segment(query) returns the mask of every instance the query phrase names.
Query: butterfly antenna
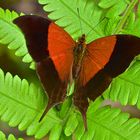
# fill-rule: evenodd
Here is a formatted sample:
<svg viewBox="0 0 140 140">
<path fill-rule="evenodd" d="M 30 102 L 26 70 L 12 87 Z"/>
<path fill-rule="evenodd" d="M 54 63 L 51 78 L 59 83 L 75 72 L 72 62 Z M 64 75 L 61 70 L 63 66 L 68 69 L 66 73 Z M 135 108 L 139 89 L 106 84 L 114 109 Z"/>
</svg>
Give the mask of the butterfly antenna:
<svg viewBox="0 0 140 140">
<path fill-rule="evenodd" d="M 80 24 L 81 32 L 81 36 L 83 34 L 83 30 L 81 20 L 79 9 L 78 7 L 77 10 L 77 11 Z"/>
<path fill-rule="evenodd" d="M 91 31 L 95 31 L 98 35 L 102 35 L 94 29 L 102 22 L 106 19 L 107 19 L 109 18 L 105 17 L 99 21 L 86 35 L 87 37 Z"/>
<path fill-rule="evenodd" d="M 100 37 L 102 35 L 96 30 L 95 29 L 96 25 L 97 26 L 96 24 L 93 28 L 91 26 L 92 29 L 85 35 L 88 36 L 88 35 L 91 31 L 95 31 Z M 93 2 L 95 3 L 93 4 L 99 6 L 97 5 L 98 1 L 99 0 L 96 0 Z M 93 10 L 92 15 L 93 15 L 96 8 L 96 6 Z M 98 22 L 97 24 L 99 24 Z"/>
</svg>

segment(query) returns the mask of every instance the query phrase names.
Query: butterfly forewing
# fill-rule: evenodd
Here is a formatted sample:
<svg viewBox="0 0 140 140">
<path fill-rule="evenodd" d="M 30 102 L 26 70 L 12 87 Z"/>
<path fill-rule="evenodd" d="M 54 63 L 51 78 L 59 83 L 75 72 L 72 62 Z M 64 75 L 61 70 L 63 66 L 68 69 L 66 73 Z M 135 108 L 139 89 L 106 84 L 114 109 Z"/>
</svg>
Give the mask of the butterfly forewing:
<svg viewBox="0 0 140 140">
<path fill-rule="evenodd" d="M 81 68 L 81 70 L 79 82 L 80 85 L 84 85 L 99 71 L 104 68 L 104 67 L 108 62 L 114 49 L 116 42 L 116 36 L 111 36 L 107 37 L 98 39 L 87 45 L 86 52 L 85 56 L 84 56 Z"/>
</svg>

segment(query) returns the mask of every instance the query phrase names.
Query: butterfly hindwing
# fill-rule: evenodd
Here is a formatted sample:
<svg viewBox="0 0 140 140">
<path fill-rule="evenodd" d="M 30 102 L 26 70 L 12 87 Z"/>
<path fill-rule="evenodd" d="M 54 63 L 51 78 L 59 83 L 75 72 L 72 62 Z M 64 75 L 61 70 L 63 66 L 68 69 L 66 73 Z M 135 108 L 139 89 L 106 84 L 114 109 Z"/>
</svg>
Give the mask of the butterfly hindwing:
<svg viewBox="0 0 140 140">
<path fill-rule="evenodd" d="M 27 46 L 30 54 L 36 63 L 36 67 L 37 73 L 49 98 L 48 104 L 42 117 L 44 117 L 44 116 L 51 107 L 61 102 L 65 99 L 67 86 L 71 67 L 73 59 L 72 50 L 74 46 L 74 42 L 70 36 L 61 28 L 54 23 L 44 18 L 37 16 L 30 15 L 28 16 L 22 16 L 13 21 L 21 28 L 21 29 L 25 36 Z"/>
</svg>

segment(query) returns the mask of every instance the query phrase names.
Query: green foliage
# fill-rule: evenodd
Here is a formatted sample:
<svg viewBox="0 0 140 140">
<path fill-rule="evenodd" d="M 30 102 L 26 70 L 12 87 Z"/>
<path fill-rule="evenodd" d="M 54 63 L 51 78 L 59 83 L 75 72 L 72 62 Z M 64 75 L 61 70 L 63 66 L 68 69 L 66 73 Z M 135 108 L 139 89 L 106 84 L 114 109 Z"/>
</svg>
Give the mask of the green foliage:
<svg viewBox="0 0 140 140">
<path fill-rule="evenodd" d="M 41 89 L 33 84 L 29 84 L 25 79 L 21 80 L 18 76 L 11 77 L 13 76 L 9 73 L 8 72 L 5 76 L 3 72 L 0 68 L 0 112 L 1 120 L 7 122 L 12 127 L 18 126 L 18 129 L 22 131 L 27 129 L 27 134 L 31 136 L 31 135 L 35 135 L 36 138 L 41 138 L 50 132 L 50 138 L 53 140 L 55 137 L 55 140 L 59 139 L 61 135 L 61 131 L 69 115 L 66 116 L 69 110 L 71 103 L 69 100 L 65 100 L 67 101 L 62 105 L 62 109 L 60 113 L 52 109 L 48 112 L 48 114 L 44 120 L 40 123 L 38 122 L 40 117 L 47 102 L 46 103 L 46 98 Z"/>
<path fill-rule="evenodd" d="M 139 97 L 140 91 L 140 78 L 139 80 L 140 74 L 140 68 L 139 57 L 136 57 L 136 58 L 127 70 L 122 74 L 113 80 L 110 86 L 106 92 L 104 94 L 104 98 L 106 99 L 108 98 L 114 101 L 118 101 L 123 105 L 136 105 L 140 110 L 140 101 Z"/>
<path fill-rule="evenodd" d="M 7 139 L 5 135 L 1 130 L 0 132 L 0 140 L 25 140 L 21 138 L 16 139 L 14 136 L 15 135 L 10 134 Z"/>
<path fill-rule="evenodd" d="M 58 1 L 52 0 L 38 0 L 41 4 L 45 4 L 44 9 L 46 11 L 51 13 L 48 16 L 50 19 L 55 20 L 57 24 L 65 29 L 75 40 L 80 36 L 81 36 L 81 32 L 87 34 L 86 38 L 88 43 L 98 38 L 108 35 L 122 33 L 130 33 L 129 25 L 125 26 L 125 30 L 123 29 L 126 22 L 129 18 L 132 13 L 135 15 L 133 11 L 135 5 L 138 1 L 139 0 L 134 0 L 130 1 L 126 0 L 122 1 L 123 0 L 100 0 L 98 4 L 98 0 L 93 1 L 91 0 L 87 0 L 83 1 L 83 0 L 78 1 L 78 0 L 73 1 L 59 0 Z M 131 29 L 133 30 L 134 25 L 136 29 L 137 26 L 138 28 L 139 21 L 136 23 L 133 22 L 133 27 L 131 23 Z M 137 34 L 134 31 L 131 34 L 139 35 Z M 77 8 L 79 9 L 79 13 L 78 14 Z M 137 12 L 137 15 L 139 15 L 139 12 Z M 80 27 L 80 23 L 81 21 L 81 25 Z"/>
<path fill-rule="evenodd" d="M 88 131 L 83 135 L 82 140 L 92 140 L 90 139 L 99 140 L 105 140 L 103 139 L 110 140 L 139 140 L 140 135 L 139 131 L 140 127 L 140 120 L 135 118 L 130 118 L 130 115 L 126 113 L 122 113 L 120 110 L 120 109 L 111 108 L 108 106 L 96 110 L 98 111 L 94 112 L 91 111 L 87 113 L 90 114 L 90 118 L 88 120 L 89 125 L 90 123 L 90 127 Z"/>
<path fill-rule="evenodd" d="M 100 7 L 106 9 L 108 9 L 106 13 L 106 17 L 108 17 L 110 19 L 107 24 L 106 27 L 105 32 L 108 32 L 105 34 L 110 34 L 110 32 L 113 34 L 117 34 L 121 33 L 139 35 L 134 32 L 134 26 L 138 25 L 139 23 L 136 24 L 135 21 L 136 20 L 134 16 L 138 13 L 135 14 L 134 11 L 134 7 L 138 2 L 138 0 L 131 0 L 133 1 L 127 0 L 123 0 L 125 1 L 120 0 L 116 1 L 117 0 L 112 0 L 110 3 L 110 0 L 109 1 L 109 2 L 106 0 L 101 0 L 99 4 Z M 132 29 L 130 33 L 130 28 Z M 131 23 L 130 21 L 131 19 Z"/>
<path fill-rule="evenodd" d="M 140 31 L 139 33 L 140 28 L 139 24 L 140 26 L 140 4 L 139 4 L 136 10 L 137 10 L 136 13 L 136 14 L 132 12 L 130 14 L 128 18 L 125 26 L 123 30 L 122 29 L 122 33 L 129 34 L 133 34 L 139 37 L 140 37 Z"/>
<path fill-rule="evenodd" d="M 139 132 L 139 119 L 131 118 L 126 113 L 122 113 L 119 109 L 115 109 L 108 107 L 99 108 L 103 100 L 100 96 L 96 101 L 90 103 L 87 114 L 88 130 L 85 132 L 82 118 L 80 114 L 72 105 L 71 99 L 69 98 L 62 104 L 59 112 L 54 108 L 49 111 L 47 115 L 41 123 L 38 122 L 39 119 L 47 102 L 46 96 L 40 88 L 33 84 L 29 84 L 25 79 L 21 80 L 18 76 L 13 77 L 10 73 L 4 74 L 2 70 L 0 70 L 0 115 L 2 120 L 7 122 L 12 127 L 18 126 L 19 130 L 26 130 L 28 135 L 34 135 L 36 139 L 40 139 L 49 133 L 49 140 L 71 140 L 73 136 L 77 140 L 101 140 L 105 139 L 110 140 L 139 140 L 140 135 Z M 133 9 L 138 0 L 102 0 L 98 1 L 88 0 L 75 0 L 71 1 L 63 0 L 39 0 L 39 3 L 44 4 L 44 10 L 50 13 L 49 18 L 55 21 L 58 25 L 62 27 L 76 40 L 81 34 L 81 32 L 87 34 L 87 42 L 90 42 L 97 38 L 107 35 L 122 33 L 128 33 L 140 36 L 140 33 L 136 32 L 140 29 L 140 3 L 135 13 Z M 110 86 L 103 95 L 104 99 L 109 99 L 120 102 L 124 105 L 135 105 L 140 109 L 140 103 L 139 99 L 140 93 L 140 78 L 139 80 L 140 70 L 139 57 L 137 57 L 131 64 L 129 68 L 122 74 L 113 80 Z M 12 20 L 19 16 L 17 13 L 6 10 L 0 9 L 0 43 L 7 45 L 9 49 L 16 49 L 16 56 L 23 56 L 23 62 L 31 62 L 32 67 L 32 60 L 27 51 L 23 34 L 12 22 Z"/>
<path fill-rule="evenodd" d="M 81 1 L 76 0 L 72 1 L 61 0 L 55 1 L 57 0 L 40 0 L 38 1 L 42 4 L 45 4 L 44 9 L 46 11 L 51 13 L 48 16 L 50 19 L 55 20 L 57 24 L 65 29 L 75 40 L 80 36 L 81 36 L 81 32 L 86 34 L 89 32 L 90 32 L 87 37 L 87 42 L 89 42 L 104 35 L 104 33 L 101 29 L 105 28 L 104 27 L 103 25 L 99 27 L 102 27 L 97 29 L 93 29 L 100 21 L 102 16 L 104 13 L 102 9 L 98 6 L 96 1 L 90 0 L 79 0 Z M 92 35 L 90 34 L 94 34 L 94 36 Z"/>
<path fill-rule="evenodd" d="M 0 9 L 0 43 L 2 44 L 6 44 L 9 49 L 16 50 L 15 55 L 18 56 L 23 57 L 22 61 L 28 63 L 32 62 L 30 65 L 31 68 L 34 68 L 34 62 L 33 64 L 32 60 L 31 56 L 28 53 L 28 49 L 27 51 L 25 40 L 23 35 L 20 30 L 16 27 L 16 25 L 11 22 L 16 18 L 21 15 L 24 15 L 22 14 L 18 15 L 17 13 L 13 11 L 11 12 L 8 10 L 4 11 L 1 7 Z"/>
</svg>

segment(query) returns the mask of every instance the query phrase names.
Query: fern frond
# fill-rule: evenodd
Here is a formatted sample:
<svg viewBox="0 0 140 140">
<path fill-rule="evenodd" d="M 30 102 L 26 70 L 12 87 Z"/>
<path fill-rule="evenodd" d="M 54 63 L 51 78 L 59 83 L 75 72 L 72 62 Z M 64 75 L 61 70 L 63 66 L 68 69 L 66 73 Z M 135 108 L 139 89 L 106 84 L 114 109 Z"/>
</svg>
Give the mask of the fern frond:
<svg viewBox="0 0 140 140">
<path fill-rule="evenodd" d="M 46 98 L 44 97 L 40 88 L 38 88 L 33 84 L 28 84 L 28 83 L 25 79 L 21 80 L 18 76 L 12 77 L 13 76 L 9 73 L 8 72 L 5 76 L 2 70 L 0 68 L 0 115 L 2 120 L 8 122 L 11 127 L 14 127 L 18 125 L 18 126 L 20 130 L 24 130 L 28 128 L 32 123 L 38 122 L 37 119 L 38 114 L 40 114 L 40 110 L 44 107 L 46 102 Z"/>
<path fill-rule="evenodd" d="M 5 135 L 1 130 L 0 132 L 0 140 L 23 140 L 25 139 L 21 138 L 16 139 L 14 136 L 15 135 L 10 134 L 7 139 Z"/>
<path fill-rule="evenodd" d="M 16 25 L 11 22 L 16 18 L 20 16 L 16 12 L 7 10 L 4 11 L 1 7 L 0 9 L 0 42 L 1 44 L 5 44 L 7 45 L 9 49 L 13 49 L 16 50 L 15 53 L 16 57 L 17 56 L 23 57 L 22 61 L 27 63 L 31 63 L 30 66 L 32 68 L 34 68 L 34 64 L 32 59 L 28 52 L 23 34 L 22 33 Z"/>
<path fill-rule="evenodd" d="M 128 34 L 132 34 L 137 36 L 140 37 L 140 31 L 139 33 L 140 29 L 140 2 L 137 7 L 137 10 L 135 7 L 136 11 L 135 13 L 133 12 L 132 11 L 129 17 L 128 16 L 127 22 L 123 30 L 122 29 L 122 33 Z"/>
<path fill-rule="evenodd" d="M 65 29 L 75 40 L 84 33 L 89 35 L 86 38 L 88 43 L 98 38 L 108 35 L 122 33 L 123 27 L 128 17 L 132 12 L 132 10 L 138 1 L 136 0 L 131 1 L 131 2 L 119 0 L 120 1 L 112 0 L 100 0 L 100 2 L 96 1 L 85 0 L 85 1 L 79 0 L 81 1 L 75 0 L 76 1 L 57 0 L 59 1 L 51 0 L 37 0 L 41 3 L 39 4 L 44 4 L 44 10 L 51 13 L 48 16 L 50 19 L 55 20 L 58 25 L 65 28 Z M 81 21 L 81 26 L 80 24 Z"/>
<path fill-rule="evenodd" d="M 104 34 L 103 30 L 101 30 L 104 26 L 105 24 L 99 27 L 101 27 L 102 28 L 94 29 L 93 29 L 100 21 L 104 13 L 104 11 L 97 5 L 97 1 L 85 0 L 77 0 L 71 1 L 61 0 L 55 1 L 57 0 L 38 0 L 40 4 L 45 4 L 44 9 L 46 11 L 51 13 L 48 16 L 50 19 L 55 20 L 58 25 L 65 28 L 65 29 L 75 40 L 84 33 L 89 35 L 86 38 L 87 42 L 91 42 L 93 40 L 102 36 L 104 36 Z M 81 26 L 80 24 L 81 22 Z"/>
<path fill-rule="evenodd" d="M 106 14 L 105 16 L 110 19 L 109 20 L 107 24 L 106 29 L 105 28 L 106 35 L 110 35 L 110 33 L 112 34 L 127 33 L 123 31 L 126 26 L 126 23 L 128 19 L 132 14 L 135 15 L 134 8 L 138 2 L 138 0 L 126 1 L 128 0 L 121 1 L 123 0 L 117 0 L 119 1 L 114 0 L 110 1 L 106 0 L 100 0 L 99 5 L 102 8 L 107 10 Z M 132 34 L 131 32 L 130 34 Z"/>
<path fill-rule="evenodd" d="M 135 118 L 130 118 L 129 114 L 127 113 L 123 113 L 119 110 L 121 109 L 114 108 L 110 108 L 109 106 L 107 106 L 97 110 L 96 112 L 92 112 L 92 110 L 88 111 L 87 115 L 88 117 L 88 131 L 82 136 L 81 140 L 105 140 L 103 139 L 110 140 L 139 140 L 140 136 L 139 129 L 140 131 L 140 120 Z M 78 140 L 77 138 L 76 140 Z"/>
<path fill-rule="evenodd" d="M 113 80 L 113 81 L 108 89 L 103 95 L 105 99 L 110 99 L 114 101 L 118 101 L 123 105 L 135 105 L 140 109 L 140 78 L 140 65 L 139 58 L 137 57 L 126 71 L 127 72 L 125 72 Z"/>
<path fill-rule="evenodd" d="M 54 132 L 55 134 L 55 140 L 59 140 L 63 132 L 62 128 L 65 124 L 66 123 L 69 116 L 68 114 L 66 118 L 66 114 L 72 113 L 69 111 L 70 105 L 70 100 L 66 100 L 66 101 L 63 106 L 62 104 L 62 109 L 59 113 L 53 109 L 50 110 L 47 115 L 41 123 L 39 123 L 39 121 L 41 114 L 42 114 L 47 102 L 42 90 L 33 84 L 29 84 L 25 79 L 21 80 L 18 76 L 12 77 L 13 76 L 9 73 L 8 72 L 5 76 L 3 72 L 0 68 L 0 116 L 2 121 L 8 122 L 8 124 L 12 127 L 18 126 L 19 130 L 24 131 L 22 130 L 27 130 L 27 134 L 31 136 L 35 134 L 35 138 L 40 139 L 45 136 L 49 133 L 52 140 L 54 139 Z M 63 109 L 65 108 L 66 110 Z"/>
</svg>

